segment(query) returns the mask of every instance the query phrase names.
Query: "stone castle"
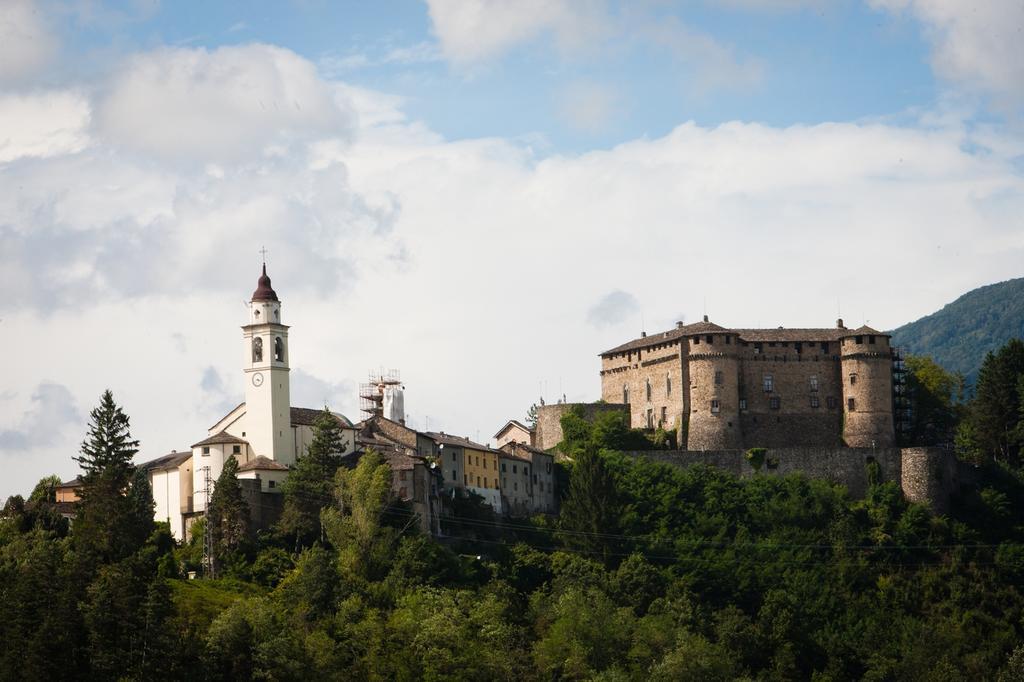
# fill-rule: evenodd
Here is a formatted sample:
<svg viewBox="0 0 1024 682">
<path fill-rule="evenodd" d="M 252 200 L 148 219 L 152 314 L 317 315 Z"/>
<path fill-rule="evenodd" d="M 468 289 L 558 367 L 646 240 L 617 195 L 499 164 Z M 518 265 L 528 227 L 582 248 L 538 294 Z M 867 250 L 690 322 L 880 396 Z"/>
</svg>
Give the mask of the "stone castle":
<svg viewBox="0 0 1024 682">
<path fill-rule="evenodd" d="M 839 319 L 835 328 L 805 329 L 729 329 L 710 322 L 707 316 L 700 322 L 641 337 L 601 353 L 602 399 L 607 403 L 628 405 L 632 427 L 677 429 L 680 447 L 691 451 L 741 449 L 753 447 L 817 447 L 888 448 L 895 444 L 893 385 L 893 355 L 888 335 L 866 326 L 850 330 Z"/>
</svg>

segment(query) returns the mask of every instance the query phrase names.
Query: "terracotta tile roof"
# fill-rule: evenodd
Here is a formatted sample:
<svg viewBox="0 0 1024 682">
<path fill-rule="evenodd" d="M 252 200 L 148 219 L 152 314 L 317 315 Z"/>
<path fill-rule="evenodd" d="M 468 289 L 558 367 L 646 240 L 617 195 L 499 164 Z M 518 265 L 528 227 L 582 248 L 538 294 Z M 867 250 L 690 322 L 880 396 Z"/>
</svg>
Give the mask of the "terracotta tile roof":
<svg viewBox="0 0 1024 682">
<path fill-rule="evenodd" d="M 847 330 L 835 328 L 778 328 L 774 329 L 735 329 L 741 340 L 749 342 L 759 342 L 838 341 Z"/>
<path fill-rule="evenodd" d="M 319 416 L 324 411 L 321 409 L 290 407 L 290 420 L 292 425 L 302 425 L 313 426 Z M 332 414 L 343 428 L 353 428 L 352 422 L 342 414 L 332 412 Z"/>
<path fill-rule="evenodd" d="M 76 476 L 75 478 L 65 482 L 61 483 L 57 488 L 74 488 L 82 486 L 83 482 L 81 476 Z"/>
<path fill-rule="evenodd" d="M 861 334 L 886 335 L 866 326 L 853 330 L 842 328 L 787 328 L 733 329 L 725 328 L 705 320 L 700 322 L 683 326 L 664 332 L 640 337 L 601 353 L 601 357 L 631 352 L 660 345 L 687 337 L 700 334 L 736 333 L 742 341 L 753 342 L 805 342 L 837 341 L 846 336 Z"/>
<path fill-rule="evenodd" d="M 845 330 L 844 336 L 862 335 L 891 336 L 891 335 L 876 330 L 866 325 L 865 325 L 853 330 Z"/>
<path fill-rule="evenodd" d="M 242 439 L 230 434 L 225 431 L 222 431 L 205 439 L 193 444 L 191 448 L 215 444 L 248 444 L 248 441 Z"/>
<path fill-rule="evenodd" d="M 529 432 L 534 431 L 528 427 L 517 420 L 512 419 L 508 421 L 494 436 L 496 438 L 500 437 L 504 433 L 511 427 L 515 426 Z"/>
<path fill-rule="evenodd" d="M 288 467 L 276 461 L 261 455 L 239 466 L 238 472 L 251 471 L 264 471 L 268 470 L 275 471 L 287 471 Z"/>
<path fill-rule="evenodd" d="M 423 435 L 434 441 L 435 443 L 454 446 L 470 448 L 476 450 L 491 452 L 500 452 L 489 447 L 472 441 L 467 438 L 460 437 L 438 432 L 423 432 Z"/>
<path fill-rule="evenodd" d="M 158 458 L 137 465 L 137 468 L 144 471 L 169 469 L 176 468 L 184 462 L 192 457 L 191 449 L 180 452 L 173 452 Z"/>
</svg>

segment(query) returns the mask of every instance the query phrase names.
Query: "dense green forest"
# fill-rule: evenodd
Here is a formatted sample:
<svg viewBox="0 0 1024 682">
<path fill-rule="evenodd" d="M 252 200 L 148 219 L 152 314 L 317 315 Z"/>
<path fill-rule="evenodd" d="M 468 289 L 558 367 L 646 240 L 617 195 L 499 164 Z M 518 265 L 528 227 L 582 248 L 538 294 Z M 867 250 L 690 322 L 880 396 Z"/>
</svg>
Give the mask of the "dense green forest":
<svg viewBox="0 0 1024 682">
<path fill-rule="evenodd" d="M 978 484 L 961 492 L 946 517 L 905 501 L 897 485 L 870 472 L 872 483 L 865 499 L 852 499 L 842 487 L 797 476 L 738 478 L 711 468 L 676 469 L 615 450 L 636 437 L 617 412 L 590 422 L 571 412 L 564 419 L 561 516 L 510 521 L 497 518 L 476 498 L 461 503 L 441 542 L 419 535 L 410 509 L 392 500 L 389 469 L 381 457 L 369 452 L 352 468 L 342 467 L 334 419 L 320 419 L 313 444 L 288 479 L 282 520 L 271 532 L 252 534 L 230 466 L 218 481 L 210 512 L 185 546 L 176 546 L 165 525 L 153 523 L 152 493 L 130 462 L 137 449 L 126 417 L 107 392 L 93 414 L 80 457 L 85 488 L 73 528 L 54 510 L 54 479 L 43 479 L 27 499 L 8 499 L 0 525 L 0 679 L 393 680 L 788 680 L 1024 680 L 1024 475 L 1020 469 L 1024 424 L 1024 344 L 1018 340 L 987 356 L 979 374 L 977 397 L 967 404 L 957 401 L 957 379 L 927 360 L 914 369 L 921 439 L 949 443 L 978 467 Z M 208 541 L 214 564 L 201 561 Z"/>
<path fill-rule="evenodd" d="M 892 343 L 912 355 L 929 356 L 948 371 L 964 375 L 968 388 L 975 385 L 982 360 L 988 352 L 997 350 L 1011 339 L 1024 337 L 1024 277 L 978 288 L 966 293 L 936 312 L 892 331 Z"/>
</svg>

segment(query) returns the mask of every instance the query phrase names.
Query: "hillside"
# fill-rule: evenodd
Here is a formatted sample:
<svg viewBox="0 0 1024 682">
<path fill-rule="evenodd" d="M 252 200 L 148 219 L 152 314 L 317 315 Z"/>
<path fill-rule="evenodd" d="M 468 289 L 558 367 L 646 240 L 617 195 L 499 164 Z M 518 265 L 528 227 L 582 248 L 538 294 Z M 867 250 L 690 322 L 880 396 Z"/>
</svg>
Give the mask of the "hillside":
<svg viewBox="0 0 1024 682">
<path fill-rule="evenodd" d="M 937 312 L 893 330 L 893 344 L 914 355 L 929 355 L 947 370 L 964 373 L 969 385 L 973 385 L 982 362 L 987 352 L 996 350 L 1013 337 L 1024 337 L 1024 277 L 978 288 L 963 295 Z"/>
</svg>

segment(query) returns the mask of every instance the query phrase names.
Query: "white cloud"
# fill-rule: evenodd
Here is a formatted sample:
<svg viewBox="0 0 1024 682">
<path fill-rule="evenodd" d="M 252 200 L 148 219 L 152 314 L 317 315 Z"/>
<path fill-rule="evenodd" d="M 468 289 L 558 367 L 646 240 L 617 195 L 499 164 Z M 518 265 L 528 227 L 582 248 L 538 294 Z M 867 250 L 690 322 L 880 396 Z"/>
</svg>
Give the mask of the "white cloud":
<svg viewBox="0 0 1024 682">
<path fill-rule="evenodd" d="M 319 136 L 348 136 L 352 127 L 351 115 L 330 84 L 320 78 L 313 64 L 286 49 L 258 44 L 224 47 L 211 51 L 203 49 L 162 49 L 133 57 L 125 69 L 117 75 L 97 105 L 96 120 L 102 136 L 111 143 L 148 154 L 174 158 L 229 161 L 258 158 L 277 147 Z"/>
<path fill-rule="evenodd" d="M 4 0 L 0 5 L 0 82 L 17 82 L 35 74 L 49 62 L 57 47 L 57 42 L 45 20 L 44 10 L 32 0 Z"/>
<path fill-rule="evenodd" d="M 999 98 L 1019 105 L 1024 97 L 1024 3 L 1008 0 L 867 0 L 872 7 L 897 12 L 909 12 L 924 24 L 933 47 L 932 63 L 937 74 L 970 91 L 994 94 Z"/>
<path fill-rule="evenodd" d="M 577 49 L 608 31 L 606 10 L 601 0 L 427 0 L 431 19 L 445 56 L 455 63 L 466 64 L 496 56 L 517 45 L 534 40 L 545 34 L 551 34 L 563 49 Z"/>
<path fill-rule="evenodd" d="M 21 95 L 0 94 L 0 163 L 8 162 L 24 157 L 47 157 L 79 152 L 89 143 L 88 127 L 90 120 L 90 109 L 88 101 L 78 93 L 56 91 Z"/>
<path fill-rule="evenodd" d="M 446 58 L 463 69 L 499 56 L 517 47 L 547 38 L 552 38 L 562 52 L 594 55 L 600 48 L 611 54 L 627 46 L 632 49 L 646 49 L 655 45 L 692 70 L 689 78 L 698 89 L 722 88 L 745 88 L 760 81 L 764 66 L 759 60 L 741 58 L 734 48 L 721 43 L 709 34 L 697 30 L 674 16 L 662 16 L 650 11 L 653 7 L 628 5 L 618 14 L 613 16 L 605 2 L 581 0 L 427 0 L 434 29 Z"/>
<path fill-rule="evenodd" d="M 558 95 L 558 108 L 561 115 L 573 128 L 587 132 L 599 132 L 605 130 L 620 113 L 620 99 L 615 89 L 608 85 L 587 81 L 579 81 L 571 84 Z"/>
</svg>

